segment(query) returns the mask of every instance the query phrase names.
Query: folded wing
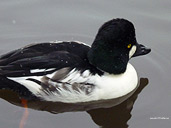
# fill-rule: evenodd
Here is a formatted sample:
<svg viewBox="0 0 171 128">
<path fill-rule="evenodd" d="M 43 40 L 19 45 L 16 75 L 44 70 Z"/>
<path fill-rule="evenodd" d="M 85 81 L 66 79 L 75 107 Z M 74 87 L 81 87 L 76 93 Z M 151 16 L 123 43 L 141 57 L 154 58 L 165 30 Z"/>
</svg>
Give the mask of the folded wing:
<svg viewBox="0 0 171 128">
<path fill-rule="evenodd" d="M 44 75 L 49 74 L 55 71 L 66 67 L 70 67 L 71 69 L 75 67 L 83 66 L 87 60 L 87 56 L 86 56 L 89 49 L 89 47 L 83 44 L 78 43 L 74 42 L 63 42 L 59 43 L 48 43 L 36 44 L 24 47 L 20 49 L 13 51 L 1 56 L 0 59 L 0 75 L 11 77 L 32 76 L 40 76 Z"/>
</svg>

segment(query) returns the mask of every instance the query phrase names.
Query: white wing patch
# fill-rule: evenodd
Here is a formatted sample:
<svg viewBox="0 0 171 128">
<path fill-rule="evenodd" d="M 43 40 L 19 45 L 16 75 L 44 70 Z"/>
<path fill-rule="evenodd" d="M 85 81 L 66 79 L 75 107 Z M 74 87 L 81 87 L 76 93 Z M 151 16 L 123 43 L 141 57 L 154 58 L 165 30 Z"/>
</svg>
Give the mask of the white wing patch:
<svg viewBox="0 0 171 128">
<path fill-rule="evenodd" d="M 30 73 L 35 73 L 44 72 L 47 71 L 45 72 L 49 71 L 52 71 L 56 68 L 52 68 L 50 69 L 34 69 L 30 70 Z"/>
</svg>

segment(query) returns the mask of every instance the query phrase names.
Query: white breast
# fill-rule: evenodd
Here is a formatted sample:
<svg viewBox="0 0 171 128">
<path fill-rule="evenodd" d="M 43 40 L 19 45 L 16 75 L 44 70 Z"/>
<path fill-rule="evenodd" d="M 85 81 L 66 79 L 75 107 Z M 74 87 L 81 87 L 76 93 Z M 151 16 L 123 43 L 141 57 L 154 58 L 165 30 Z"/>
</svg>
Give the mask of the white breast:
<svg viewBox="0 0 171 128">
<path fill-rule="evenodd" d="M 103 75 L 105 76 L 100 77 L 96 77 L 96 81 L 95 85 L 97 85 L 97 86 L 94 92 L 97 96 L 98 94 L 98 100 L 103 99 L 111 99 L 120 97 L 125 95 L 132 91 L 137 87 L 138 83 L 138 77 L 136 71 L 132 65 L 128 63 L 127 67 L 126 72 L 120 75 L 112 75 L 107 73 Z"/>
</svg>

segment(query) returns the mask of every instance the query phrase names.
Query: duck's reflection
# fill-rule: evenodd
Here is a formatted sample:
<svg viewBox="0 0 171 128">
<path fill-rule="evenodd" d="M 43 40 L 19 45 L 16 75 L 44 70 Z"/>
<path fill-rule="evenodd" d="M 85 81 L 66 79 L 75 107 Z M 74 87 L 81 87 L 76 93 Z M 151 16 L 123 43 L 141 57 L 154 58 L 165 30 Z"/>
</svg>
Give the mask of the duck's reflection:
<svg viewBox="0 0 171 128">
<path fill-rule="evenodd" d="M 127 128 L 127 121 L 131 118 L 131 114 L 130 113 L 136 100 L 138 95 L 148 83 L 148 79 L 146 78 L 141 78 L 139 87 L 135 90 L 127 95 L 120 98 L 109 100 L 94 102 L 89 103 L 73 104 L 66 104 L 57 102 L 37 101 L 28 101 L 27 103 L 28 107 L 34 109 L 42 111 L 47 111 L 53 113 L 58 113 L 74 111 L 87 111 L 90 115 L 95 123 L 98 125 L 103 127 L 104 128 Z M 21 102 L 21 98 L 15 93 L 11 91 L 7 90 L 0 90 L 0 97 L 5 100 L 9 102 L 18 106 L 23 106 L 23 104 Z"/>
<path fill-rule="evenodd" d="M 110 108 L 101 108 L 87 111 L 90 115 L 95 123 L 103 128 L 128 128 L 128 124 L 127 123 L 128 121 L 131 117 L 131 111 L 133 108 L 133 106 L 138 96 L 138 95 L 148 83 L 148 79 L 146 78 L 141 78 L 140 80 L 140 84 L 136 91 L 133 94 L 133 95 L 126 100 L 120 104 Z"/>
</svg>

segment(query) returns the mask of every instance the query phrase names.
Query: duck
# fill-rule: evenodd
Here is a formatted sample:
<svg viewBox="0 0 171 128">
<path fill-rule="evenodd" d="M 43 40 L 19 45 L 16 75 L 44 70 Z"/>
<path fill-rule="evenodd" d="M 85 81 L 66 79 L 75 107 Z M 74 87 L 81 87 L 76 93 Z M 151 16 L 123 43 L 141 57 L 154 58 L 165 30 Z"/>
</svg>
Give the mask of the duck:
<svg viewBox="0 0 171 128">
<path fill-rule="evenodd" d="M 48 42 L 31 44 L 21 48 L 12 51 L 0 56 L 0 89 L 8 89 L 18 93 L 22 97 L 26 99 L 37 99 L 45 101 L 68 103 L 79 103 L 113 99 L 126 95 L 138 87 L 138 76 L 136 70 L 129 62 L 131 58 L 147 54 L 152 50 L 138 43 L 136 39 L 134 24 L 124 18 L 115 18 L 117 19 L 112 19 L 106 22 L 100 27 L 94 40 L 91 46 L 78 41 L 52 41 Z"/>
</svg>

